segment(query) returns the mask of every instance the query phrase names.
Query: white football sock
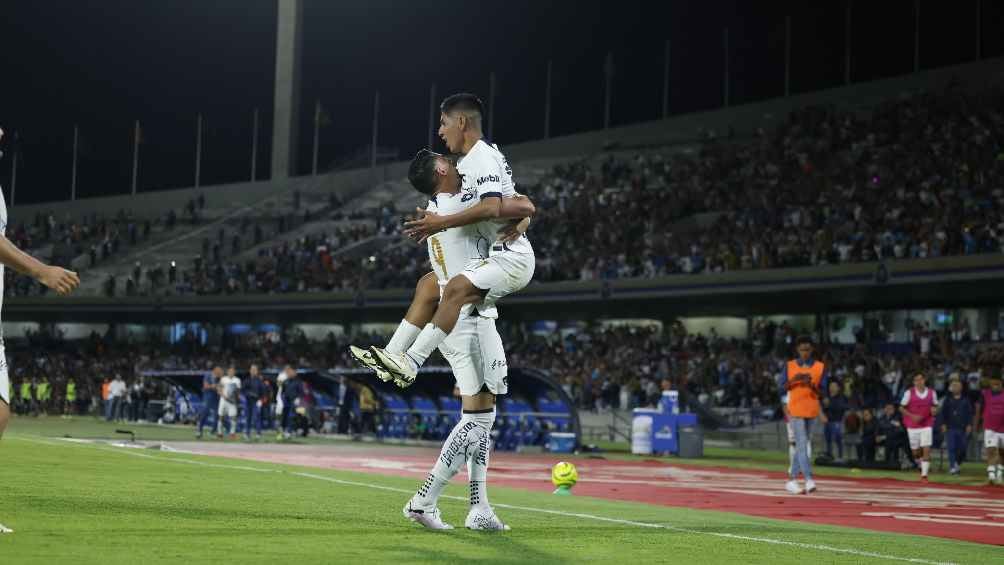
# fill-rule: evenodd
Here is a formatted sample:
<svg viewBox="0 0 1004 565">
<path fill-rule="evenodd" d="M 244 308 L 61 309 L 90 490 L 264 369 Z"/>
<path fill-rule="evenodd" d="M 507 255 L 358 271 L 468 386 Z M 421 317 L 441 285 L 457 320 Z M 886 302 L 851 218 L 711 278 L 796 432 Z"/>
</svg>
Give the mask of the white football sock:
<svg viewBox="0 0 1004 565">
<path fill-rule="evenodd" d="M 430 510 L 436 507 L 439 497 L 449 482 L 459 471 L 467 459 L 467 448 L 470 441 L 469 437 L 472 433 L 479 438 L 481 433 L 480 427 L 469 414 L 464 414 L 444 442 L 439 456 L 429 475 L 412 499 L 413 506 L 423 510 Z"/>
<path fill-rule="evenodd" d="M 422 329 L 412 324 L 405 319 L 402 320 L 392 336 L 385 349 L 388 352 L 394 354 L 400 354 L 407 350 L 414 342 Z"/>
<path fill-rule="evenodd" d="M 995 479 L 996 475 L 996 466 L 994 465 L 988 465 L 987 470 L 988 474 L 988 478 L 991 480 Z"/>
<path fill-rule="evenodd" d="M 411 347 L 406 351 L 406 355 L 414 364 L 415 368 L 421 367 L 441 343 L 446 339 L 447 335 L 444 331 L 430 323 L 421 332 L 415 340 Z"/>
<path fill-rule="evenodd" d="M 921 463 L 921 475 L 925 478 L 928 474 L 930 463 L 928 460 L 922 460 Z"/>
<path fill-rule="evenodd" d="M 491 430 L 497 413 L 494 406 L 490 412 L 478 413 L 465 413 L 465 416 L 470 416 L 479 426 L 479 434 L 471 433 L 469 437 L 472 445 L 468 452 L 468 464 L 470 503 L 471 507 L 484 508 L 489 507 L 486 482 L 490 455 L 491 437 Z"/>
</svg>

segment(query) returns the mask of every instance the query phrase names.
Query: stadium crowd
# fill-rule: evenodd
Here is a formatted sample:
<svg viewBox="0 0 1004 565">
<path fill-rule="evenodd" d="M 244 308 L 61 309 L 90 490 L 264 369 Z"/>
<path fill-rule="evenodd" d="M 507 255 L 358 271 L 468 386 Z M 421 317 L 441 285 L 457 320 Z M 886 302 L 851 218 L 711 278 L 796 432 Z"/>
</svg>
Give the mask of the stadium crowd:
<svg viewBox="0 0 1004 565">
<path fill-rule="evenodd" d="M 713 330 L 707 335 L 688 333 L 679 321 L 662 329 L 658 325 L 586 326 L 574 330 L 534 333 L 525 325 L 501 324 L 511 366 L 530 366 L 549 372 L 581 410 L 601 412 L 657 405 L 663 390 L 678 390 L 683 404 L 726 412 L 739 410 L 750 417 L 744 423 L 781 418 L 780 397 L 777 383 L 798 331 L 789 324 L 760 320 L 749 339 L 723 338 Z M 32 335 L 26 343 L 10 347 L 14 409 L 23 414 L 98 414 L 109 419 L 158 420 L 164 416 L 147 410 L 151 400 L 167 400 L 173 407 L 171 386 L 167 382 L 142 376 L 145 370 L 195 369 L 207 372 L 215 366 L 235 366 L 243 372 L 253 363 L 262 367 L 349 368 L 354 366 L 347 354 L 347 344 L 382 344 L 387 336 L 372 334 L 349 337 L 330 334 L 325 340 L 312 341 L 296 331 L 285 334 L 252 332 L 236 335 L 224 334 L 220 346 L 205 346 L 194 334 L 173 345 L 111 341 L 95 334 L 86 340 L 73 342 L 45 334 Z M 862 333 L 853 344 L 830 344 L 821 356 L 832 376 L 830 396 L 823 403 L 831 421 L 843 424 L 828 432 L 842 457 L 843 434 L 876 434 L 876 426 L 895 426 L 900 417 L 895 408 L 915 373 L 922 372 L 941 398 L 957 380 L 967 398 L 979 390 L 988 366 L 1000 366 L 1000 358 L 987 362 L 987 353 L 999 354 L 987 336 L 973 336 L 966 327 L 939 329 L 916 323 L 910 344 L 869 342 Z M 269 381 L 265 403 L 275 403 L 275 383 Z M 373 392 L 353 387 L 354 398 L 374 398 Z M 353 426 L 360 426 L 361 413 L 353 415 Z M 874 456 L 874 449 L 859 456 Z M 188 422 L 198 415 L 188 412 Z"/>
<path fill-rule="evenodd" d="M 710 138 L 695 152 L 639 154 L 628 159 L 608 155 L 597 172 L 585 161 L 561 166 L 530 193 L 542 211 L 532 230 L 538 259 L 538 280 L 598 279 L 832 264 L 895 258 L 917 258 L 993 252 L 1004 250 L 1004 139 L 1004 97 L 999 91 L 972 97 L 951 89 L 943 93 L 931 93 L 891 100 L 863 116 L 823 107 L 809 107 L 790 113 L 775 131 L 758 130 L 752 139 Z M 703 227 L 674 224 L 687 216 L 710 213 Z M 624 241 L 639 242 L 626 249 Z"/>
<path fill-rule="evenodd" d="M 538 262 L 535 281 L 587 280 L 832 264 L 890 259 L 1001 252 L 1004 248 L 1004 139 L 1004 96 L 997 91 L 972 95 L 950 88 L 943 92 L 907 96 L 886 102 L 866 114 L 841 111 L 828 107 L 807 107 L 791 112 L 775 130 L 758 129 L 752 137 L 739 139 L 710 132 L 693 148 L 611 153 L 604 158 L 562 163 L 533 186 L 519 186 L 537 202 L 539 213 L 530 230 Z M 343 229 L 282 241 L 282 229 L 274 233 L 277 241 L 252 260 L 240 262 L 206 251 L 202 260 L 167 287 L 171 292 L 209 294 L 248 292 L 269 293 L 408 288 L 429 269 L 425 247 L 405 241 L 370 255 L 338 257 L 339 248 L 378 235 L 395 235 L 401 227 L 391 202 L 368 214 L 373 227 Z"/>
<path fill-rule="evenodd" d="M 61 218 L 52 212 L 36 213 L 32 221 L 13 224 L 7 235 L 18 248 L 28 250 L 41 256 L 53 264 L 75 269 L 90 268 L 131 248 L 150 241 L 154 230 L 160 228 L 167 232 L 172 232 L 184 222 L 194 226 L 204 221 L 205 195 L 188 199 L 181 218 L 176 210 L 171 209 L 154 217 L 140 217 L 131 210 L 121 209 L 111 216 L 93 213 L 74 218 L 67 214 Z M 48 290 L 30 277 L 22 276 L 12 269 L 5 271 L 5 288 L 7 293 L 14 296 L 32 296 L 45 295 Z"/>
</svg>

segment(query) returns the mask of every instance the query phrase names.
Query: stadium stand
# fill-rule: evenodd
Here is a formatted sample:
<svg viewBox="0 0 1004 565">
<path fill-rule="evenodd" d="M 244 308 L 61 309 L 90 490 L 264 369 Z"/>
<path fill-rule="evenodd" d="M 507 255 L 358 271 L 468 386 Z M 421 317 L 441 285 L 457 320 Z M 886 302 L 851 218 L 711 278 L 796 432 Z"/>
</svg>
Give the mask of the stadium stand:
<svg viewBox="0 0 1004 565">
<path fill-rule="evenodd" d="M 785 267 L 801 267 L 896 259 L 998 253 L 1004 249 L 1004 224 L 999 219 L 1004 200 L 1004 157 L 997 138 L 1004 129 L 1004 97 L 996 90 L 970 95 L 953 88 L 943 92 L 918 94 L 888 101 L 866 113 L 841 111 L 833 107 L 811 106 L 795 110 L 774 130 L 759 129 L 748 139 L 710 133 L 698 143 L 631 151 L 614 151 L 556 164 L 544 176 L 529 174 L 521 186 L 543 210 L 531 229 L 538 257 L 537 281 L 617 279 Z M 218 248 L 246 232 L 248 223 L 260 226 L 266 218 L 244 219 L 238 236 L 222 229 L 210 250 L 209 238 L 202 239 L 205 259 L 175 287 L 181 293 L 291 292 L 407 288 L 429 269 L 425 249 L 400 240 L 398 220 L 417 200 L 401 182 L 387 183 L 324 221 L 309 222 L 293 233 L 275 230 L 275 240 L 225 258 Z"/>
</svg>

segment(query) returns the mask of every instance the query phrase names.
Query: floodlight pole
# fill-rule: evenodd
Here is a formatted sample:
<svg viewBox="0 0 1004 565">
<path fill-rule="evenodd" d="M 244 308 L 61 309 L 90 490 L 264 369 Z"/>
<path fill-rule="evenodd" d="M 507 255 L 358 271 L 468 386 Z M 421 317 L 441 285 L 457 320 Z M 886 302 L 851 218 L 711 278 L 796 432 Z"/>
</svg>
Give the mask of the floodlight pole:
<svg viewBox="0 0 1004 565">
<path fill-rule="evenodd" d="M 913 68 L 915 73 L 920 71 L 920 33 L 921 9 L 920 0 L 914 0 L 915 23 L 914 44 L 914 55 Z"/>
<path fill-rule="evenodd" d="M 729 61 L 729 29 L 724 27 L 723 34 L 723 99 L 724 107 L 729 107 L 730 103 Z"/>
<path fill-rule="evenodd" d="M 259 111 L 256 107 L 253 112 L 253 125 L 252 138 L 251 157 L 250 178 L 251 182 L 255 182 L 256 180 L 257 157 L 259 126 Z"/>
<path fill-rule="evenodd" d="M 200 112 L 197 116 L 197 133 L 196 140 L 195 163 L 195 172 L 194 185 L 196 189 L 200 187 L 201 168 L 202 148 L 202 139 L 203 119 Z"/>
<path fill-rule="evenodd" d="M 12 157 L 11 185 L 11 200 L 10 204 L 12 208 L 15 203 L 15 198 L 17 178 L 17 166 L 19 154 L 18 149 L 15 147 Z"/>
<path fill-rule="evenodd" d="M 138 168 L 138 160 L 140 137 L 140 124 L 139 120 L 136 120 L 134 126 L 134 145 L 131 184 L 131 192 L 134 196 L 137 192 Z"/>
<path fill-rule="evenodd" d="M 321 107 L 319 99 L 315 103 L 313 140 L 312 157 L 312 165 L 311 172 L 313 176 L 317 176 L 318 164 L 319 138 L 319 132 L 321 117 Z"/>
<path fill-rule="evenodd" d="M 664 46 L 664 56 L 662 104 L 662 110 L 661 115 L 662 119 L 667 119 L 669 110 L 669 87 L 670 65 L 671 45 L 670 40 L 666 39 Z"/>
<path fill-rule="evenodd" d="M 846 0 L 845 15 L 845 38 L 844 71 L 844 84 L 850 84 L 851 78 L 852 36 L 851 33 L 853 0 Z"/>
<path fill-rule="evenodd" d="M 377 158 L 378 129 L 379 121 L 380 97 L 379 91 L 376 91 L 374 97 L 372 128 L 371 164 L 371 171 L 375 173 Z"/>
<path fill-rule="evenodd" d="M 552 88 L 553 65 L 553 61 L 549 59 L 547 62 L 546 75 L 545 96 L 544 119 L 544 139 L 550 139 L 551 108 Z"/>
<path fill-rule="evenodd" d="M 791 16 L 785 16 L 785 35 L 784 58 L 785 73 L 784 74 L 784 96 L 786 97 L 790 96 L 791 54 Z"/>
<path fill-rule="evenodd" d="M 487 136 L 489 140 L 493 140 L 495 136 L 494 123 L 496 91 L 496 75 L 494 71 L 491 71 L 489 77 L 489 99 Z"/>
<path fill-rule="evenodd" d="M 71 201 L 74 201 L 76 196 L 77 174 L 78 145 L 79 135 L 79 128 L 75 123 L 73 133 L 73 152 L 72 159 L 71 182 Z"/>
<path fill-rule="evenodd" d="M 610 125 L 611 109 L 612 87 L 614 71 L 614 62 L 612 52 L 608 52 L 606 57 L 604 66 L 605 84 L 604 120 L 604 129 L 609 129 Z"/>
<path fill-rule="evenodd" d="M 976 60 L 980 60 L 982 57 L 982 0 L 976 0 L 976 19 L 975 42 L 975 56 Z"/>
<path fill-rule="evenodd" d="M 438 128 L 436 126 L 437 122 L 436 115 L 436 103 L 437 93 L 436 84 L 432 83 L 430 87 L 429 104 L 429 116 L 428 137 L 428 141 L 427 145 L 428 149 L 432 150 L 435 137 L 435 133 Z"/>
</svg>

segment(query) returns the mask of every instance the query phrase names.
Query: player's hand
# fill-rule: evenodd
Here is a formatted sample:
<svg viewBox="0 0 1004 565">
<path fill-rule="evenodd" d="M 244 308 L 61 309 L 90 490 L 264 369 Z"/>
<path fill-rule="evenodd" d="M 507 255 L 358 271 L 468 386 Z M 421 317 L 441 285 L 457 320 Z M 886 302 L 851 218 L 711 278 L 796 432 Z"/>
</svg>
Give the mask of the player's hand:
<svg viewBox="0 0 1004 565">
<path fill-rule="evenodd" d="M 941 430 L 943 434 L 947 433 L 947 425 L 942 424 L 944 425 L 941 426 Z"/>
<path fill-rule="evenodd" d="M 66 295 L 76 289 L 80 282 L 78 274 L 75 272 L 67 270 L 57 266 L 45 266 L 37 277 L 37 279 L 40 283 L 54 290 L 61 295 Z"/>
<path fill-rule="evenodd" d="M 444 230 L 444 221 L 442 217 L 434 213 L 417 207 L 418 218 L 404 222 L 405 227 L 404 234 L 420 243 L 424 242 L 429 236 Z"/>
<path fill-rule="evenodd" d="M 972 425 L 967 425 L 965 428 L 965 434 L 968 435 L 972 433 Z"/>
<path fill-rule="evenodd" d="M 521 220 L 513 220 L 501 227 L 498 231 L 500 241 L 507 243 L 515 241 L 524 234 L 525 234 L 530 224 L 530 218 L 524 218 Z"/>
</svg>

